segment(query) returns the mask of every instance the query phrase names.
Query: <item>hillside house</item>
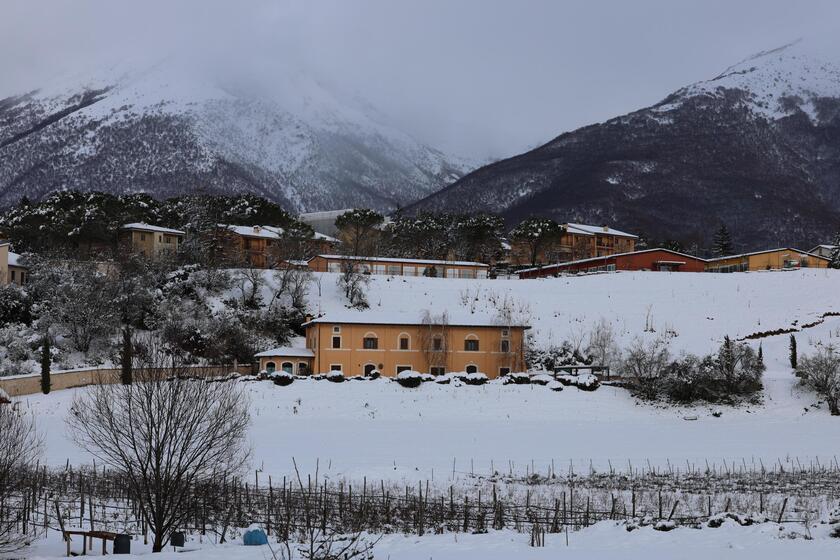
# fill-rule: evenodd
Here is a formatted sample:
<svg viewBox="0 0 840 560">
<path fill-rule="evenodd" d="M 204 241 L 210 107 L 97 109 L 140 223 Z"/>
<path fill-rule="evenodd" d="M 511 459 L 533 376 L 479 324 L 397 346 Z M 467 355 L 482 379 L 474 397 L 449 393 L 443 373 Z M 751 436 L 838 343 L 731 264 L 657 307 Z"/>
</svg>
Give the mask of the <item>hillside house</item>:
<svg viewBox="0 0 840 560">
<path fill-rule="evenodd" d="M 532 268 L 518 271 L 519 278 L 526 279 L 554 276 L 565 273 L 577 273 L 627 271 L 658 271 L 681 272 L 704 272 L 707 260 L 701 258 L 662 248 L 645 250 L 584 259 Z"/>
<path fill-rule="evenodd" d="M 706 272 L 738 272 L 768 270 L 777 270 L 803 268 L 827 268 L 830 262 L 828 258 L 793 248 L 780 248 L 709 259 L 706 265 Z"/>
<path fill-rule="evenodd" d="M 836 247 L 835 245 L 826 244 L 818 245 L 810 250 L 809 253 L 822 257 L 830 259 Z"/>
<path fill-rule="evenodd" d="M 156 258 L 175 255 L 184 239 L 185 231 L 142 223 L 130 223 L 121 226 L 118 234 L 120 245 L 134 253 L 150 258 Z"/>
<path fill-rule="evenodd" d="M 597 226 L 573 223 L 562 224 L 562 232 L 557 240 L 546 245 L 537 256 L 537 263 L 560 263 L 623 253 L 630 253 L 634 251 L 638 236 L 615 229 L 608 226 Z M 530 249 L 525 242 L 515 241 L 511 244 L 510 259 L 511 264 L 515 266 L 531 265 Z"/>
<path fill-rule="evenodd" d="M 433 260 L 352 256 L 323 254 L 313 257 L 308 261 L 310 269 L 317 272 L 343 272 L 347 266 L 353 266 L 355 270 L 365 274 L 403 276 L 422 276 L 440 278 L 455 278 L 478 279 L 487 278 L 489 268 L 488 264 L 466 261 Z"/>
<path fill-rule="evenodd" d="M 220 250 L 223 255 L 229 259 L 257 268 L 274 268 L 286 260 L 282 246 L 284 238 L 284 230 L 278 227 L 257 225 L 251 226 L 246 226 L 219 224 L 218 228 L 219 232 L 218 241 L 221 245 Z M 339 243 L 337 239 L 321 233 L 315 232 L 304 250 L 310 254 L 333 250 Z"/>
<path fill-rule="evenodd" d="M 313 371 L 312 366 L 313 366 L 314 354 L 312 350 L 304 347 L 289 346 L 287 347 L 279 347 L 259 353 L 255 355 L 259 363 L 259 371 L 264 371 L 270 374 L 276 371 L 282 371 L 296 375 L 308 375 Z"/>
<path fill-rule="evenodd" d="M 461 316 L 432 320 L 415 315 L 396 312 L 347 311 L 331 313 L 305 322 L 306 346 L 313 354 L 311 369 L 314 373 L 340 371 L 347 375 L 367 374 L 378 370 L 383 376 L 394 376 L 402 371 L 411 370 L 438 375 L 451 372 L 482 372 L 491 378 L 522 370 L 525 366 L 524 356 L 525 332 L 529 327 L 522 324 L 506 324 L 494 318 L 465 313 Z M 282 358 L 277 351 L 278 356 L 260 356 L 262 368 L 264 358 Z"/>
<path fill-rule="evenodd" d="M 9 242 L 5 241 L 0 241 L 0 285 L 14 284 L 23 285 L 26 281 L 28 273 L 28 269 L 21 262 L 21 257 L 17 253 L 11 252 Z"/>
</svg>

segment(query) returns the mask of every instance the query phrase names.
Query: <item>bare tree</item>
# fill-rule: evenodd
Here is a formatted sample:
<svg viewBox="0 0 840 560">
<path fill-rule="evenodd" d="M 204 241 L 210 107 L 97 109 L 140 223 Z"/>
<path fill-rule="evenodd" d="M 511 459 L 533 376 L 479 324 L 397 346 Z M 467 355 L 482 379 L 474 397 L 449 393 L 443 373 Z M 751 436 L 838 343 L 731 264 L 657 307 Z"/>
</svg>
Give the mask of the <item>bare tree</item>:
<svg viewBox="0 0 840 560">
<path fill-rule="evenodd" d="M 612 324 L 602 317 L 599 322 L 594 325 L 588 335 L 586 353 L 594 359 L 596 364 L 608 367 L 613 367 L 619 359 L 620 355 L 620 350 L 617 345 L 615 334 Z"/>
<path fill-rule="evenodd" d="M 337 281 L 340 288 L 344 293 L 350 306 L 360 309 L 365 309 L 369 307 L 365 291 L 365 287 L 369 281 L 369 277 L 365 274 L 361 272 L 359 265 L 350 260 L 346 260 L 342 265 L 342 272 Z"/>
<path fill-rule="evenodd" d="M 653 399 L 659 394 L 661 382 L 667 373 L 670 362 L 669 339 L 665 336 L 659 336 L 647 341 L 637 338 L 630 347 L 623 362 L 623 373 L 631 377 L 639 394 L 644 397 Z"/>
<path fill-rule="evenodd" d="M 260 303 L 260 293 L 261 289 L 265 283 L 264 270 L 259 268 L 254 267 L 247 263 L 244 267 L 237 270 L 235 274 L 235 280 L 240 288 L 241 300 L 244 307 L 253 309 L 258 307 Z"/>
<path fill-rule="evenodd" d="M 420 349 L 430 367 L 446 367 L 449 344 L 449 320 L 448 315 L 445 311 L 439 315 L 434 315 L 426 309 L 422 321 L 422 327 L 420 333 Z"/>
<path fill-rule="evenodd" d="M 24 534 L 19 531 L 18 517 L 22 514 L 24 507 L 24 495 L 14 495 L 23 478 L 34 469 L 41 452 L 41 442 L 36 431 L 34 419 L 28 414 L 21 411 L 9 404 L 0 404 L 0 555 L 18 550 L 29 544 L 33 536 Z M 11 513 L 17 510 L 16 514 Z"/>
<path fill-rule="evenodd" d="M 840 415 L 840 353 L 832 345 L 820 347 L 814 355 L 804 356 L 799 359 L 797 374 L 802 378 L 803 382 L 809 386 L 820 395 L 824 397 L 832 415 Z"/>
<path fill-rule="evenodd" d="M 199 379 L 190 379 L 181 357 L 150 338 L 136 347 L 133 385 L 99 383 L 75 397 L 67 421 L 72 437 L 81 447 L 122 476 L 129 491 L 138 502 L 141 515 L 154 533 L 153 552 L 159 552 L 185 515 L 188 497 L 194 484 L 211 479 L 217 480 L 236 475 L 248 458 L 249 452 L 244 443 L 250 421 L 247 398 L 240 388 L 229 383 L 212 383 Z"/>
<path fill-rule="evenodd" d="M 303 311 L 305 310 L 307 303 L 307 298 L 311 286 L 313 282 L 313 272 L 308 268 L 303 268 L 288 266 L 279 269 L 274 272 L 275 281 L 277 286 L 268 307 L 271 308 L 278 298 L 282 296 L 288 296 L 291 307 Z"/>
</svg>

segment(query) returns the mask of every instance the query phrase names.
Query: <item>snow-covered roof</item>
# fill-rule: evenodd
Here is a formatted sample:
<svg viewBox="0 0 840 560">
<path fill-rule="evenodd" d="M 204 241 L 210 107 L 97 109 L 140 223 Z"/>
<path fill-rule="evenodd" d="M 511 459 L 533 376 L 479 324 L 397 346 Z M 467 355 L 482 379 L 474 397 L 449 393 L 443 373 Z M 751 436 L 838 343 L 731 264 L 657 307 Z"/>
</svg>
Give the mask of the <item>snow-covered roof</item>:
<svg viewBox="0 0 840 560">
<path fill-rule="evenodd" d="M 713 262 L 746 257 L 782 251 L 790 251 L 824 260 L 831 260 L 827 258 L 807 251 L 789 247 L 783 247 L 779 248 L 771 249 L 745 253 L 712 258 L 707 260 Z"/>
<path fill-rule="evenodd" d="M 699 261 L 708 262 L 708 259 L 690 255 L 664 248 L 653 248 L 642 250 L 615 254 L 581 259 L 559 263 L 555 263 L 531 268 L 519 270 L 516 272 L 521 273 L 543 270 L 549 270 L 555 268 L 562 268 L 567 266 L 608 260 L 613 258 L 646 253 L 657 251 L 661 251 L 686 258 Z M 664 264 L 669 263 L 675 264 L 679 261 L 659 261 Z"/>
<path fill-rule="evenodd" d="M 313 351 L 307 348 L 289 347 L 279 347 L 272 349 L 255 354 L 255 357 L 314 357 Z"/>
<path fill-rule="evenodd" d="M 379 310 L 365 310 L 363 311 L 346 309 L 334 311 L 308 321 L 305 325 L 324 323 L 329 324 L 397 325 L 424 325 L 424 313 L 413 313 L 401 311 Z M 472 327 L 514 327 L 531 328 L 527 325 L 506 321 L 497 315 L 482 313 L 471 313 L 466 310 L 454 310 L 448 309 L 445 324 L 449 326 Z"/>
<path fill-rule="evenodd" d="M 482 263 L 467 261 L 457 261 L 435 260 L 420 259 L 400 258 L 372 257 L 353 256 L 341 255 L 318 255 L 316 256 L 330 260 L 351 260 L 357 262 L 368 262 L 399 263 L 423 264 L 432 265 L 457 265 L 461 266 L 488 267 L 489 265 Z"/>
<path fill-rule="evenodd" d="M 120 229 L 129 230 L 133 230 L 146 231 L 158 233 L 163 233 L 177 235 L 185 235 L 184 231 L 169 228 L 142 223 L 131 223 L 122 225 Z"/>
<path fill-rule="evenodd" d="M 575 233 L 581 233 L 587 235 L 603 234 L 636 239 L 638 236 L 625 232 L 611 228 L 607 226 L 597 226 L 584 224 L 569 223 L 565 224 L 568 229 L 575 230 Z"/>
<path fill-rule="evenodd" d="M 837 246 L 829 244 L 820 244 L 811 249 L 809 252 L 814 253 L 819 250 L 821 249 L 830 250 L 828 251 L 834 250 Z"/>
<path fill-rule="evenodd" d="M 26 268 L 25 265 L 21 264 L 20 260 L 22 256 L 16 253 L 10 252 L 8 254 L 8 265 L 21 268 Z"/>
<path fill-rule="evenodd" d="M 280 239 L 284 233 L 284 229 L 276 226 L 245 226 L 237 225 L 219 224 L 219 227 L 227 229 L 243 237 L 253 237 L 271 239 Z M 313 239 L 322 240 L 338 243 L 338 240 L 330 236 L 318 232 L 314 232 Z"/>
</svg>

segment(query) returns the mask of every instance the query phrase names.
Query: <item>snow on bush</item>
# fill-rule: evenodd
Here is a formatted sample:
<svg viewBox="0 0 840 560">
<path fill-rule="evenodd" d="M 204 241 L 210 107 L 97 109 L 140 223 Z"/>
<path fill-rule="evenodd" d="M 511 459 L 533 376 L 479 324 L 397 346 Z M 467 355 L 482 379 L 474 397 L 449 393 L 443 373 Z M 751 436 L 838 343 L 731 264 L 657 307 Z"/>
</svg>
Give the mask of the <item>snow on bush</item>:
<svg viewBox="0 0 840 560">
<path fill-rule="evenodd" d="M 554 378 L 551 374 L 545 373 L 537 373 L 539 374 L 532 375 L 530 379 L 531 384 L 542 385 L 547 385 L 552 382 L 556 380 Z"/>
<path fill-rule="evenodd" d="M 551 390 L 556 392 L 560 392 L 564 389 L 564 385 L 561 382 L 552 380 L 552 381 L 547 384 L 546 387 Z"/>
<path fill-rule="evenodd" d="M 280 370 L 281 371 L 275 371 L 270 374 L 269 377 L 274 383 L 276 385 L 283 386 L 287 386 L 293 383 L 294 379 L 294 375 L 288 372 Z"/>
<path fill-rule="evenodd" d="M 600 384 L 598 379 L 596 375 L 589 373 L 585 373 L 575 376 L 574 377 L 574 385 L 579 389 L 587 391 L 593 391 L 597 389 Z"/>
<path fill-rule="evenodd" d="M 329 381 L 339 383 L 345 381 L 345 377 L 341 371 L 332 370 L 326 374 L 326 379 Z"/>
<path fill-rule="evenodd" d="M 515 384 L 519 385 L 531 383 L 531 376 L 524 372 L 515 372 L 504 376 L 503 381 L 504 384 Z"/>
<path fill-rule="evenodd" d="M 488 380 L 487 375 L 481 372 L 475 372 L 473 373 L 466 374 L 463 380 L 467 385 L 477 386 L 485 384 Z"/>
<path fill-rule="evenodd" d="M 396 380 L 402 387 L 411 388 L 419 387 L 423 381 L 423 374 L 412 370 L 405 370 L 396 375 Z"/>
</svg>

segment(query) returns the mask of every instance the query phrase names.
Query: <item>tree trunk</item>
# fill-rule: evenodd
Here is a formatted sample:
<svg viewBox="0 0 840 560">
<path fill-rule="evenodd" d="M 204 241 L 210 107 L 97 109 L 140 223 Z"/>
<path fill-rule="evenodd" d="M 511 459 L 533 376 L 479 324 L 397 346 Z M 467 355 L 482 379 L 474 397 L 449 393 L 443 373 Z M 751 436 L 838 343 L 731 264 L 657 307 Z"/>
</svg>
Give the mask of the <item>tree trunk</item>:
<svg viewBox="0 0 840 560">
<path fill-rule="evenodd" d="M 121 355 L 121 382 L 125 385 L 131 385 L 133 378 L 133 371 L 132 367 L 133 357 L 133 349 L 131 329 L 127 324 L 123 329 L 123 339 Z"/>
</svg>

